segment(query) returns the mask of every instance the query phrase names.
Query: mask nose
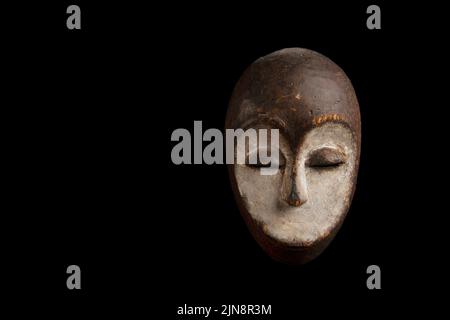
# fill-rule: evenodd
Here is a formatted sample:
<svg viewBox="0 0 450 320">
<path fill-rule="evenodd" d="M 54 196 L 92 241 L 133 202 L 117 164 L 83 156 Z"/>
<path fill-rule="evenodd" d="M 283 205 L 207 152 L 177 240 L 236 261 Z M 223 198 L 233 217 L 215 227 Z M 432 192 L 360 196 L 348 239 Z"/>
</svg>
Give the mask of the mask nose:
<svg viewBox="0 0 450 320">
<path fill-rule="evenodd" d="M 299 207 L 308 201 L 305 171 L 300 168 L 294 168 L 289 172 L 285 172 L 289 175 L 285 177 L 285 182 L 283 186 L 283 197 L 284 201 L 290 205 L 290 206 Z"/>
</svg>

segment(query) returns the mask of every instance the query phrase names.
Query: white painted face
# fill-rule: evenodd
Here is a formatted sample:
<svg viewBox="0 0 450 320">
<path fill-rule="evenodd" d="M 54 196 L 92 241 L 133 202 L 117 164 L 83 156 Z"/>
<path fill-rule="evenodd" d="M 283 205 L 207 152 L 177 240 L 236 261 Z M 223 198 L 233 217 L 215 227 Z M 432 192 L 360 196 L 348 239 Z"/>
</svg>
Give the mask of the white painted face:
<svg viewBox="0 0 450 320">
<path fill-rule="evenodd" d="M 234 164 L 234 171 L 238 192 L 247 211 L 251 218 L 267 237 L 284 246 L 295 247 L 311 246 L 325 237 L 338 227 L 345 216 L 350 205 L 357 163 L 357 144 L 351 130 L 344 124 L 337 122 L 325 122 L 306 133 L 301 140 L 298 147 L 291 146 L 281 130 L 280 132 L 279 151 L 279 163 L 280 169 L 275 175 L 260 175 L 260 165 L 242 164 Z M 265 125 L 257 127 L 271 129 Z"/>
</svg>

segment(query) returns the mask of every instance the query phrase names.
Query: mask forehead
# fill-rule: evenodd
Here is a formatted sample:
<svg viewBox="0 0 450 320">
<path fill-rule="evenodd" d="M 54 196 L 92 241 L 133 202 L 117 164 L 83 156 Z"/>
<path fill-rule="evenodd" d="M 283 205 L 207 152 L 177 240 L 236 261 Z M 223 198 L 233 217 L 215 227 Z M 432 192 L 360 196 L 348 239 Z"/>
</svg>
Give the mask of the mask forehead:
<svg viewBox="0 0 450 320">
<path fill-rule="evenodd" d="M 302 142 L 305 134 L 313 128 L 327 122 L 338 122 L 345 123 L 353 132 L 358 142 L 360 141 L 360 119 L 359 108 L 355 93 L 350 81 L 341 68 L 329 59 L 318 53 L 310 50 L 298 48 L 291 48 L 278 51 L 261 58 L 254 62 L 244 73 L 238 82 L 234 90 L 227 115 L 226 128 L 241 128 L 248 127 L 255 123 L 262 122 L 272 124 L 283 132 L 294 149 Z"/>
</svg>

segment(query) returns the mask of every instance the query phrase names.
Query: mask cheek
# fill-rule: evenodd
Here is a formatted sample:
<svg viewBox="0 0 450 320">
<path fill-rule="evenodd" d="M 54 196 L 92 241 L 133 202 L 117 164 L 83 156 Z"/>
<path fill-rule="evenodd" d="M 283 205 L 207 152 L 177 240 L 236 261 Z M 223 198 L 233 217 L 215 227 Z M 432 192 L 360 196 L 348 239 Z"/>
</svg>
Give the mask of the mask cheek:
<svg viewBox="0 0 450 320">
<path fill-rule="evenodd" d="M 276 174 L 270 175 L 261 175 L 260 170 L 244 165 L 235 164 L 234 167 L 234 173 L 236 180 L 237 188 L 242 202 L 247 211 L 254 220 L 263 223 L 270 223 L 272 216 L 276 212 L 279 205 L 280 192 L 282 181 L 282 172 L 280 169 Z"/>
<path fill-rule="evenodd" d="M 319 225 L 329 226 L 338 220 L 341 215 L 347 211 L 349 202 L 345 199 L 348 199 L 352 189 L 353 188 L 351 176 L 351 164 L 344 164 L 336 168 L 328 169 L 307 168 L 308 191 L 310 198 L 311 211 Z"/>
</svg>

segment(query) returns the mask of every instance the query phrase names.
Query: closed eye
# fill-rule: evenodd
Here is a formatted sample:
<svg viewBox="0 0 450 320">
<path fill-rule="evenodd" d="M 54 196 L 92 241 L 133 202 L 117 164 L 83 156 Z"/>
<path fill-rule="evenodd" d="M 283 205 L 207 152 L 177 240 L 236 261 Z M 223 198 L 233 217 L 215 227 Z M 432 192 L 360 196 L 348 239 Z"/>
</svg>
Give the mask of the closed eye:
<svg viewBox="0 0 450 320">
<path fill-rule="evenodd" d="M 322 168 L 330 168 L 337 167 L 342 164 L 346 162 L 347 158 L 346 154 L 342 151 L 338 149 L 329 147 L 325 147 L 318 149 L 311 152 L 306 162 L 307 167 Z"/>
<path fill-rule="evenodd" d="M 267 163 L 263 163 L 260 158 L 258 153 L 260 152 L 256 151 L 252 154 L 248 155 L 246 159 L 246 164 L 248 167 L 255 168 L 277 168 L 281 169 L 285 167 L 285 163 L 286 163 L 285 159 L 282 153 L 278 149 L 278 159 L 270 159 Z"/>
</svg>

